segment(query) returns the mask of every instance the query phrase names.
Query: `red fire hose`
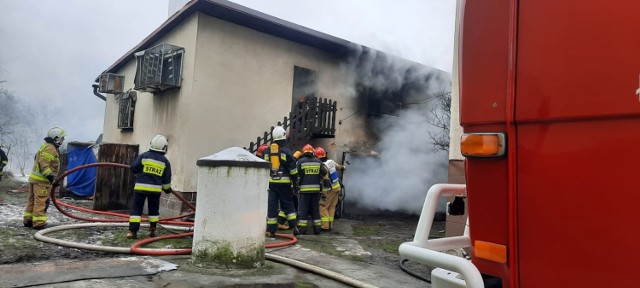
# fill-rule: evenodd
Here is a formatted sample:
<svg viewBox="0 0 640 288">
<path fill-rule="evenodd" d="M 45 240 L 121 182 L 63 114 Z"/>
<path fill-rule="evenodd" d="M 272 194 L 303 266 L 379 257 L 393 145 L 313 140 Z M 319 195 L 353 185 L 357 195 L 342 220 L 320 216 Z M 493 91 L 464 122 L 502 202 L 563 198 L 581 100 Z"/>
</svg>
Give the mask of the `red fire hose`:
<svg viewBox="0 0 640 288">
<path fill-rule="evenodd" d="M 63 214 L 74 219 L 92 222 L 128 222 L 129 215 L 120 213 L 101 211 L 89 209 L 68 204 L 57 200 L 55 196 L 55 189 L 53 186 L 50 191 L 51 200 L 56 208 Z M 140 247 L 159 240 L 178 238 L 192 236 L 193 232 L 171 235 L 165 235 L 158 237 L 150 238 L 139 241 L 131 245 L 130 252 L 134 254 L 155 256 L 170 255 L 178 255 L 191 254 L 192 248 L 178 249 L 164 249 L 160 250 L 141 248 Z M 185 199 L 178 193 L 173 193 L 174 196 L 191 208 L 194 212 L 173 217 L 160 219 L 158 223 L 167 224 L 193 226 L 193 222 L 173 221 L 170 220 L 188 217 L 195 215 L 195 206 Z M 69 170 L 58 177 L 56 181 L 60 182 L 68 175 L 79 170 L 97 166 L 116 167 L 130 169 L 129 165 L 117 163 L 100 162 L 90 164 L 82 165 Z M 276 234 L 277 237 L 290 239 L 287 241 L 266 244 L 264 248 L 274 248 L 283 247 L 295 244 L 298 240 L 295 236 L 287 234 Z M 94 218 L 90 218 L 74 215 L 61 208 L 63 207 L 90 213 L 118 217 L 121 219 Z M 143 218 L 142 221 L 147 221 L 147 218 Z"/>
</svg>

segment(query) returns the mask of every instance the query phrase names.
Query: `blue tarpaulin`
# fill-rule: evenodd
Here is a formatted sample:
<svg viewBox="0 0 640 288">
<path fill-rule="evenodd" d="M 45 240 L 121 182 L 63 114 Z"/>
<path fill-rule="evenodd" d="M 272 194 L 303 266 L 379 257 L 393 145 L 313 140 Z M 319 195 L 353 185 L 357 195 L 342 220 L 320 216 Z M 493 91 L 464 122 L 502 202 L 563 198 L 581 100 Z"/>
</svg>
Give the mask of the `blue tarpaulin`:
<svg viewBox="0 0 640 288">
<path fill-rule="evenodd" d="M 67 189 L 77 195 L 82 196 L 90 196 L 94 194 L 97 171 L 97 167 L 91 167 L 89 168 L 81 169 L 72 173 L 67 176 Z M 74 148 L 68 152 L 67 170 L 70 170 L 76 167 L 97 162 L 93 150 L 90 148 L 79 148 Z"/>
</svg>

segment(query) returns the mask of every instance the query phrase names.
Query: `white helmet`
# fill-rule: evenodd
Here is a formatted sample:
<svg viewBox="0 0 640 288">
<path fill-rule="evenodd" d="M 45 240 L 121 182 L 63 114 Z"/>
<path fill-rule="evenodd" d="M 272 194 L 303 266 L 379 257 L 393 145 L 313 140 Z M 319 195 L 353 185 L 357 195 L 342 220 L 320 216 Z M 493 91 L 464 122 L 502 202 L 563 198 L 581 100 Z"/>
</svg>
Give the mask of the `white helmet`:
<svg viewBox="0 0 640 288">
<path fill-rule="evenodd" d="M 285 140 L 286 138 L 286 133 L 285 129 L 281 126 L 277 126 L 273 129 L 272 134 L 274 142 L 275 141 L 281 140 Z"/>
<path fill-rule="evenodd" d="M 52 128 L 48 131 L 47 136 L 52 139 L 57 146 L 61 145 L 64 140 L 65 135 L 66 137 L 66 131 L 62 128 L 57 126 Z"/>
<path fill-rule="evenodd" d="M 166 137 L 158 134 L 154 136 L 150 143 L 150 150 L 166 153 L 167 151 L 168 145 L 168 141 Z"/>
</svg>

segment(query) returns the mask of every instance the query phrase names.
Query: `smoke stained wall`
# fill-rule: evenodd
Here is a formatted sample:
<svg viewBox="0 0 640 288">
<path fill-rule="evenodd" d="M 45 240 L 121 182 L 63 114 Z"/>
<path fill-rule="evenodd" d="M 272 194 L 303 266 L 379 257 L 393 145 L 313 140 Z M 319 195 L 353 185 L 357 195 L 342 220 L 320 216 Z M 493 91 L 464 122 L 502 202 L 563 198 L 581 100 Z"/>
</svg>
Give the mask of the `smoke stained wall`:
<svg viewBox="0 0 640 288">
<path fill-rule="evenodd" d="M 344 174 L 343 181 L 347 189 L 347 210 L 353 207 L 375 210 L 395 211 L 412 214 L 419 214 L 423 205 L 426 193 L 431 185 L 446 182 L 447 178 L 448 152 L 444 151 L 434 151 L 428 132 L 437 132 L 437 128 L 427 123 L 427 119 L 434 108 L 439 110 L 438 101 L 433 101 L 436 94 L 450 91 L 450 77 L 447 73 L 369 49 L 365 47 L 344 67 L 353 80 L 353 85 L 347 89 L 353 97 L 349 103 L 344 103 L 345 111 L 339 117 L 340 129 L 349 129 L 349 133 L 341 133 L 342 150 L 347 152 L 347 160 L 351 163 Z M 444 201 L 439 206 L 440 211 L 444 211 Z"/>
</svg>

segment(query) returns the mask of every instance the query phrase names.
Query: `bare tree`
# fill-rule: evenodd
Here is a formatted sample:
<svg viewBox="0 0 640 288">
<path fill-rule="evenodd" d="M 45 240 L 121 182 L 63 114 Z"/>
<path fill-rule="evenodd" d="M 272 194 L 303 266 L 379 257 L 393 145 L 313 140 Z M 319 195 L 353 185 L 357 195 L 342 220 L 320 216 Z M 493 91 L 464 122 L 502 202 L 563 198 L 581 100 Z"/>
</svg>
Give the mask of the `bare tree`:
<svg viewBox="0 0 640 288">
<path fill-rule="evenodd" d="M 34 116 L 33 109 L 25 102 L 6 89 L 2 84 L 6 82 L 0 80 L 0 144 L 3 148 L 10 159 L 10 163 L 13 168 L 16 163 L 22 175 L 30 158 L 28 151 L 29 151 L 35 135 L 30 127 L 34 127 L 33 123 Z"/>
<path fill-rule="evenodd" d="M 449 151 L 450 137 L 449 138 L 450 126 L 451 102 L 451 91 L 446 91 L 436 94 L 434 97 L 437 102 L 437 105 L 432 106 L 431 110 L 427 117 L 427 121 L 430 125 L 434 126 L 436 131 L 428 131 L 428 134 L 432 142 L 433 146 L 432 148 L 434 152 L 441 151 Z"/>
</svg>

